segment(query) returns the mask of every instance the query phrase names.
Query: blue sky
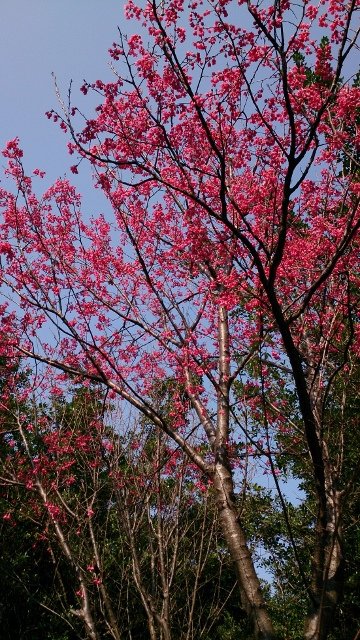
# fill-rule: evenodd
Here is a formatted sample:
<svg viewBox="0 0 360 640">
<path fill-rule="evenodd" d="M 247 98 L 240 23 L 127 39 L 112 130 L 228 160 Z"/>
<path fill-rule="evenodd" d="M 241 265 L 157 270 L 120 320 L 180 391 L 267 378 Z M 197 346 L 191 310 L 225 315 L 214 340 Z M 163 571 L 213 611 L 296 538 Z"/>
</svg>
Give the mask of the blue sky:
<svg viewBox="0 0 360 640">
<path fill-rule="evenodd" d="M 0 146 L 2 150 L 8 140 L 18 136 L 25 154 L 25 166 L 28 173 L 37 167 L 47 171 L 47 185 L 59 175 L 69 174 L 69 166 L 74 162 L 67 153 L 66 146 L 68 139 L 55 124 L 49 122 L 45 116 L 46 111 L 57 106 L 52 71 L 56 74 L 62 92 L 66 95 L 70 80 L 73 80 L 74 101 L 81 104 L 91 114 L 91 100 L 82 100 L 78 90 L 84 79 L 89 80 L 112 78 L 107 50 L 117 38 L 117 26 L 129 28 L 123 17 L 124 2 L 120 0 L 0 0 Z M 88 172 L 82 170 L 77 182 L 84 193 L 91 188 Z M 70 173 L 73 183 L 76 178 Z"/>
</svg>

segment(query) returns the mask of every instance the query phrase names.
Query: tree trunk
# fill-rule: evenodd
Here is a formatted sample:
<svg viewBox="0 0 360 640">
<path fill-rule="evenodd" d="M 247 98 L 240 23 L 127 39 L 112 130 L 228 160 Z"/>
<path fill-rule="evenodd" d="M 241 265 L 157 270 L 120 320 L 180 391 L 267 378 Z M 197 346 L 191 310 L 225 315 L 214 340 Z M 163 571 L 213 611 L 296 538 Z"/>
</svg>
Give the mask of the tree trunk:
<svg viewBox="0 0 360 640">
<path fill-rule="evenodd" d="M 224 536 L 228 546 L 237 573 L 242 599 L 242 605 L 253 624 L 255 640 L 275 640 L 276 635 L 263 598 L 259 580 L 254 567 L 250 552 L 247 546 L 245 534 L 240 524 L 233 497 L 233 485 L 231 472 L 225 464 L 217 463 L 214 478 L 217 505 Z"/>
<path fill-rule="evenodd" d="M 314 596 L 314 604 L 306 620 L 304 636 L 305 640 L 326 640 L 330 631 L 335 611 L 341 599 L 343 590 L 343 573 L 344 565 L 342 549 L 342 535 L 340 521 L 341 493 L 327 486 L 327 510 L 326 537 L 322 536 L 320 531 L 320 540 L 316 542 L 320 552 L 315 554 L 313 564 L 313 578 L 312 589 Z"/>
<path fill-rule="evenodd" d="M 224 536 L 236 569 L 243 607 L 252 623 L 254 631 L 254 638 L 258 640 L 275 640 L 275 633 L 262 594 L 259 580 L 254 567 L 250 552 L 247 546 L 245 534 L 240 524 L 234 499 L 234 485 L 226 447 L 229 435 L 230 411 L 229 387 L 230 369 L 229 325 L 227 309 L 223 306 L 219 306 L 218 327 L 219 353 L 219 373 L 217 419 L 215 453 L 215 470 L 213 480 L 216 493 L 216 500 Z M 218 292 L 222 290 L 221 285 Z"/>
</svg>

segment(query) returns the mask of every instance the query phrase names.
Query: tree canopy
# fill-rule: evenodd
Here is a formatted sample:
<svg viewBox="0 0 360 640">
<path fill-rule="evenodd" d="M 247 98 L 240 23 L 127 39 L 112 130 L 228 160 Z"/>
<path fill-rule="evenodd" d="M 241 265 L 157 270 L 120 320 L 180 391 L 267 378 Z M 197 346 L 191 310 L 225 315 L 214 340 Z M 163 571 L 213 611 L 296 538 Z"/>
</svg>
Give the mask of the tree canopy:
<svg viewBox="0 0 360 640">
<path fill-rule="evenodd" d="M 358 463 L 353 452 L 359 425 L 355 414 L 359 360 L 359 88 L 354 66 L 359 6 L 357 0 L 312 2 L 251 0 L 129 2 L 125 16 L 136 22 L 134 35 L 121 34 L 110 50 L 115 81 L 84 83 L 82 93 L 95 92 L 99 102 L 93 117 L 84 117 L 70 96 L 48 115 L 68 134 L 73 173 L 80 171 L 82 162 L 92 163 L 95 188 L 102 190 L 112 212 L 89 220 L 82 210 L 81 198 L 68 179 L 59 179 L 40 196 L 41 169 L 28 176 L 18 139 L 9 142 L 4 152 L 13 189 L 0 190 L 2 271 L 1 352 L 10 370 L 2 404 L 15 422 L 5 429 L 5 446 L 11 449 L 11 481 L 38 494 L 61 552 L 76 577 L 82 605 L 71 613 L 82 620 L 86 636 L 95 640 L 103 635 L 96 612 L 101 609 L 107 634 L 118 640 L 125 634 L 104 574 L 111 582 L 114 568 L 104 569 L 92 516 L 111 520 L 112 499 L 117 500 L 130 468 L 137 491 L 150 491 L 146 469 L 135 455 L 117 470 L 110 499 L 107 482 L 112 473 L 105 444 L 121 437 L 116 423 L 103 433 L 102 421 L 77 418 L 69 431 L 44 412 L 34 426 L 20 407 L 31 400 L 32 411 L 39 412 L 37 398 L 74 397 L 74 384 L 100 387 L 108 402 L 120 402 L 122 422 L 131 432 L 135 411 L 141 442 L 147 432 L 157 455 L 151 489 L 158 496 L 136 518 L 149 530 L 144 545 L 151 548 L 154 533 L 159 582 L 152 592 L 143 580 L 136 540 L 137 526 L 130 516 L 124 531 L 130 551 L 134 583 L 144 611 L 151 639 L 177 637 L 171 618 L 171 560 L 165 561 L 162 529 L 179 508 L 179 465 L 190 465 L 193 481 L 181 485 L 198 500 L 195 518 L 205 523 L 203 494 L 211 493 L 226 550 L 234 565 L 247 631 L 233 630 L 233 637 L 284 638 L 288 632 L 278 618 L 279 602 L 260 579 L 255 557 L 258 544 L 272 549 L 272 572 L 282 576 L 287 607 L 296 593 L 297 636 L 309 640 L 329 639 L 334 619 L 340 611 L 358 507 Z M 70 517 L 86 519 L 95 560 L 92 578 L 64 532 Z M 75 496 L 76 507 L 62 494 L 68 471 L 81 455 L 88 493 Z M 296 509 L 285 496 L 281 479 L 295 477 L 306 493 L 305 504 Z M 254 474 L 271 476 L 276 495 L 253 491 Z M 32 430 L 40 433 L 44 454 L 33 449 Z M 268 526 L 279 512 L 278 533 L 265 533 Z M 29 368 L 27 385 L 18 386 L 23 366 Z M 163 493 L 173 506 L 165 516 L 161 502 Z M 254 503 L 264 515 L 257 531 Z M 94 585 L 99 589 L 97 603 L 91 598 Z M 21 437 L 21 445 L 10 435 L 14 429 Z M 131 451 L 131 437 L 121 445 Z M 216 566 L 222 580 L 217 549 Z M 266 517 L 269 500 L 273 514 Z"/>
</svg>

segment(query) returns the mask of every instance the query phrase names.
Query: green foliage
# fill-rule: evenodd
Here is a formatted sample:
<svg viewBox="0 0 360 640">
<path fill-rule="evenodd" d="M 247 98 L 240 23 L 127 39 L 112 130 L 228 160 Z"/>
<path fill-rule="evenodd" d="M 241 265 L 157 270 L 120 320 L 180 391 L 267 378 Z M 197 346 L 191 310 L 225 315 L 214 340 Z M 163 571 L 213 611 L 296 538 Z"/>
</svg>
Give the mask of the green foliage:
<svg viewBox="0 0 360 640">
<path fill-rule="evenodd" d="M 100 439 L 110 440 L 116 449 L 117 469 L 125 483 L 119 503 L 112 478 L 111 458 L 102 450 L 101 463 L 93 470 L 98 442 L 95 436 L 89 449 L 76 449 L 74 465 L 75 483 L 61 489 L 63 497 L 78 516 L 85 532 L 86 518 L 81 516 L 90 497 L 96 494 L 92 524 L 100 551 L 106 586 L 124 637 L 134 640 L 149 640 L 147 617 L 132 572 L 132 561 L 128 532 L 124 526 L 125 508 L 134 518 L 141 508 L 138 495 L 132 496 L 132 484 L 144 479 L 150 507 L 150 525 L 140 518 L 134 530 L 144 587 L 161 602 L 161 586 L 158 573 L 152 569 L 153 534 L 160 512 L 166 526 L 176 525 L 181 534 L 171 599 L 173 639 L 184 639 L 190 598 L 194 588 L 201 527 L 207 534 L 204 539 L 209 546 L 203 564 L 195 602 L 194 618 L 205 640 L 253 640 L 239 604 L 233 568 L 216 520 L 216 512 L 210 491 L 198 491 L 191 466 L 183 477 L 184 486 L 179 505 L 173 499 L 179 478 L 166 472 L 169 455 L 165 440 L 159 445 L 157 430 L 142 423 L 143 448 L 134 450 L 132 457 L 128 453 L 136 442 L 136 434 L 121 437 L 111 425 L 105 426 L 103 399 L 88 389 L 77 388 L 71 398 L 61 398 L 37 408 L 38 416 L 45 416 L 53 430 L 76 436 L 89 434 L 95 425 Z M 314 503 L 309 464 L 303 453 L 303 441 L 298 432 L 300 425 L 294 392 L 283 371 L 269 367 L 279 406 L 283 403 L 291 417 L 293 428 L 270 434 L 279 450 L 277 464 L 288 477 L 296 478 L 304 493 L 304 501 L 296 505 L 285 499 L 288 525 L 280 501 L 274 498 L 274 492 L 256 483 L 248 483 L 246 500 L 241 493 L 238 497 L 239 512 L 257 562 L 268 584 L 264 588 L 269 608 L 279 637 L 289 640 L 301 640 L 309 599 L 304 582 L 299 572 L 298 559 L 307 582 L 310 575 L 313 540 Z M 54 539 L 43 511 L 35 518 L 28 492 L 24 486 L 8 484 L 0 492 L 0 514 L 12 513 L 11 520 L 2 519 L 0 525 L 3 547 L 0 563 L 0 616 L 3 640 L 72 640 L 83 637 L 81 621 L 70 613 L 79 606 L 75 574 Z M 330 447 L 337 450 L 340 425 L 347 425 L 343 439 L 344 455 L 349 464 L 343 475 L 344 490 L 349 483 L 353 485 L 345 506 L 343 526 L 346 563 L 344 597 L 333 624 L 330 640 L 347 640 L 353 637 L 360 623 L 360 538 L 357 524 L 360 516 L 359 482 L 356 473 L 359 424 L 358 363 L 349 363 L 345 373 L 339 372 L 326 408 L 326 425 Z M 68 518 L 66 526 L 67 538 L 74 555 L 84 568 L 94 560 L 86 534 L 78 536 L 79 521 Z M 89 592 L 101 635 L 107 638 L 97 589 L 89 577 Z M 162 411 L 171 412 L 173 393 L 179 393 L 170 383 L 156 389 Z M 254 359 L 249 370 L 249 379 L 238 385 L 238 393 L 256 396 L 256 387 L 250 383 L 259 373 L 259 365 Z M 46 452 L 40 431 L 27 433 L 34 455 Z M 22 445 L 10 412 L 3 423 L 17 441 L 17 450 L 21 451 Z M 254 405 L 254 415 L 249 418 L 249 427 L 264 420 L 263 407 Z M 3 440 L 1 446 L 1 465 L 5 470 L 9 449 Z M 159 511 L 155 488 L 155 477 L 161 484 L 161 512 Z M 34 408 L 22 406 L 23 419 L 33 420 Z M 160 475 L 152 473 L 157 454 L 161 456 Z M 173 541 L 169 538 L 168 552 L 170 558 Z M 294 556 L 293 541 L 296 545 L 298 560 Z"/>
</svg>

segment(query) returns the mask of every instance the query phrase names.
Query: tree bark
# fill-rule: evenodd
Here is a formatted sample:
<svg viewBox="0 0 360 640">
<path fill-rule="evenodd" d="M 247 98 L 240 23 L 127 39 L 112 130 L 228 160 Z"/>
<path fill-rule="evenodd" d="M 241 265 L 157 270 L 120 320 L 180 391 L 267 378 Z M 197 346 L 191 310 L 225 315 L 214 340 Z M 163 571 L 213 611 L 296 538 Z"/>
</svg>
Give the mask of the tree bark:
<svg viewBox="0 0 360 640">
<path fill-rule="evenodd" d="M 246 541 L 246 537 L 238 516 L 233 497 L 233 484 L 230 470 L 222 463 L 217 463 L 214 478 L 214 486 L 216 493 L 216 500 L 223 532 L 226 541 L 236 570 L 242 599 L 242 604 L 253 625 L 255 640 L 275 640 L 276 636 L 271 620 L 267 611 L 260 584 Z"/>
<path fill-rule="evenodd" d="M 228 312 L 224 306 L 219 306 L 218 327 L 219 355 L 219 379 L 217 393 L 217 417 L 215 455 L 215 470 L 213 480 L 216 493 L 216 500 L 224 536 L 236 569 L 243 607 L 252 623 L 254 631 L 254 637 L 258 640 L 275 640 L 275 633 L 262 595 L 260 583 L 247 544 L 246 535 L 240 524 L 234 499 L 234 487 L 232 473 L 227 454 L 227 445 L 229 434 L 230 412 L 229 384 L 230 376 L 230 357 Z"/>
<path fill-rule="evenodd" d="M 322 535 L 318 543 L 318 552 L 314 554 L 313 565 L 313 578 L 312 589 L 314 596 L 313 606 L 306 620 L 304 636 L 305 640 L 326 640 L 330 631 L 335 611 L 342 597 L 344 574 L 344 562 L 342 548 L 341 513 L 341 492 L 332 489 L 332 487 L 328 487 L 327 496 L 327 520 L 325 544 L 321 545 Z"/>
</svg>

